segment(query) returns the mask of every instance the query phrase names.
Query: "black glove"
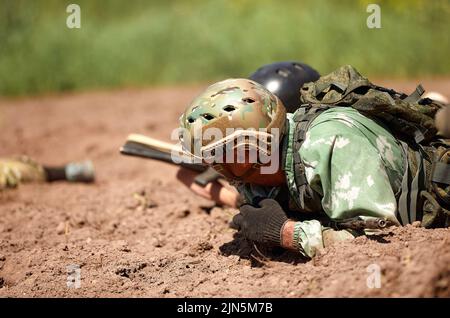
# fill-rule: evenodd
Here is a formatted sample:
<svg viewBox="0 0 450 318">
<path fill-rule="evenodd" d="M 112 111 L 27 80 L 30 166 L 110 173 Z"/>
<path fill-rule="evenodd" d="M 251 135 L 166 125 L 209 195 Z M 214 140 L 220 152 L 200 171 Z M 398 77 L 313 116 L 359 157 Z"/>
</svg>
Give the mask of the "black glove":
<svg viewBox="0 0 450 318">
<path fill-rule="evenodd" d="M 255 207 L 251 205 L 243 205 L 240 209 L 240 213 L 234 216 L 230 226 L 234 229 L 238 230 L 240 234 L 251 240 L 262 243 L 270 243 L 278 245 L 281 245 L 281 231 L 284 224 L 288 219 L 285 213 L 277 201 L 270 199 L 265 199 L 260 202 L 260 207 Z"/>
</svg>

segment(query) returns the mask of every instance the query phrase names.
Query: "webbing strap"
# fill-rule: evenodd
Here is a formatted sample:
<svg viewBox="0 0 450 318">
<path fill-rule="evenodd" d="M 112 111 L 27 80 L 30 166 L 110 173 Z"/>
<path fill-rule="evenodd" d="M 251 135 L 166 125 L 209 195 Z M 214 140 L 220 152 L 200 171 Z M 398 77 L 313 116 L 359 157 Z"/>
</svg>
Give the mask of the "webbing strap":
<svg viewBox="0 0 450 318">
<path fill-rule="evenodd" d="M 400 140 L 403 151 L 405 160 L 404 161 L 404 165 L 405 171 L 402 179 L 401 188 L 401 192 L 400 196 L 398 200 L 398 211 L 400 218 L 401 224 L 405 225 L 409 223 L 408 211 L 409 189 L 410 180 L 411 176 L 408 159 L 408 145 Z"/>
<path fill-rule="evenodd" d="M 241 176 L 239 177 L 235 176 L 227 169 L 221 164 L 213 164 L 212 166 L 217 172 L 225 177 L 230 184 L 236 184 L 242 183 L 245 178 L 249 176 L 253 171 L 253 169 L 259 164 L 254 164 L 252 168 L 247 171 Z"/>
<path fill-rule="evenodd" d="M 416 87 L 415 91 L 405 98 L 404 101 L 410 103 L 416 103 L 421 97 L 425 91 L 421 84 L 420 84 Z"/>
<path fill-rule="evenodd" d="M 387 92 L 389 94 L 393 96 L 397 96 L 402 99 L 404 99 L 408 96 L 406 94 L 395 91 L 395 90 L 372 84 L 375 89 L 383 92 Z"/>
<path fill-rule="evenodd" d="M 425 140 L 425 135 L 420 129 L 416 127 L 416 129 L 414 131 L 414 139 L 417 144 L 419 144 L 423 141 Z"/>
<path fill-rule="evenodd" d="M 296 112 L 293 118 L 296 125 L 293 138 L 293 148 L 294 170 L 294 176 L 295 182 L 298 192 L 298 202 L 301 209 L 305 209 L 305 198 L 311 199 L 313 195 L 312 189 L 308 185 L 304 165 L 300 157 L 299 151 L 306 137 L 306 133 L 312 121 L 324 110 L 328 109 L 330 107 L 323 105 L 315 105 L 311 107 L 310 105 L 307 105 Z"/>
<path fill-rule="evenodd" d="M 409 163 L 410 161 L 410 155 L 408 152 L 408 146 L 404 141 L 400 141 L 405 158 L 405 171 L 402 179 L 400 196 L 398 200 L 398 213 L 400 217 L 400 221 L 404 225 L 411 223 L 422 218 L 422 211 L 419 207 L 421 200 L 421 194 L 422 190 L 425 190 L 425 158 L 426 158 L 424 150 L 419 146 L 418 150 L 413 150 L 417 164 L 417 170 L 413 178 Z"/>
<path fill-rule="evenodd" d="M 415 155 L 418 166 L 416 174 L 411 184 L 410 193 L 410 209 L 409 214 L 411 223 L 418 219 L 417 213 L 419 212 L 417 207 L 418 207 L 420 197 L 420 193 L 422 189 L 422 184 L 423 186 L 425 178 L 424 165 L 424 160 L 421 155 L 420 151 L 415 151 Z M 418 217 L 421 219 L 421 216 Z"/>
<path fill-rule="evenodd" d="M 282 146 L 281 161 L 281 168 L 284 172 L 286 169 L 286 164 L 287 148 L 285 145 L 283 148 Z M 286 144 L 289 140 L 289 135 L 290 125 L 289 120 L 286 120 L 285 127 L 285 131 L 284 136 L 281 142 L 284 144 Z"/>
<path fill-rule="evenodd" d="M 435 165 L 433 173 L 431 180 L 434 182 L 450 185 L 450 164 L 449 164 L 442 162 L 436 162 Z"/>
</svg>

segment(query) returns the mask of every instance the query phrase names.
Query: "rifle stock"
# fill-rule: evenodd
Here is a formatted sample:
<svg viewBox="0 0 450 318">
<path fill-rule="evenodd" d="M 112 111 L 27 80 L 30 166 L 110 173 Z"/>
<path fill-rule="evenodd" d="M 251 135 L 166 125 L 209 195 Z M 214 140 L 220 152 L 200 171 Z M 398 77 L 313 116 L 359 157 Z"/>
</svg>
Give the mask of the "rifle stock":
<svg viewBox="0 0 450 318">
<path fill-rule="evenodd" d="M 199 175 L 195 178 L 195 182 L 201 186 L 205 186 L 209 183 L 217 180 L 222 177 L 216 170 L 200 163 L 194 162 L 194 158 L 190 155 L 183 152 L 181 148 L 176 145 L 141 135 L 135 134 L 128 135 L 128 137 L 124 145 L 120 149 L 120 153 L 124 155 L 134 156 L 161 161 L 181 166 L 185 168 L 199 172 Z"/>
</svg>

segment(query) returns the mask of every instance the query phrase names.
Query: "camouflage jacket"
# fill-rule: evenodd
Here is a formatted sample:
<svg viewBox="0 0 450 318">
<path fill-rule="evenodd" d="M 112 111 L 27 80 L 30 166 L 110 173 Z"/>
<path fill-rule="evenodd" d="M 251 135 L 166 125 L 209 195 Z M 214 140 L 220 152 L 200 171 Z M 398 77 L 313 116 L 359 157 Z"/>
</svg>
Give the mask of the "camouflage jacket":
<svg viewBox="0 0 450 318">
<path fill-rule="evenodd" d="M 301 229 L 297 245 L 303 255 L 313 257 L 318 249 L 323 247 L 322 231 L 326 229 L 319 221 L 324 214 L 333 220 L 341 220 L 359 216 L 363 218 L 379 217 L 387 219 L 396 224 L 397 201 L 396 196 L 399 192 L 404 171 L 404 157 L 401 146 L 393 136 L 383 127 L 371 119 L 360 114 L 357 110 L 350 108 L 335 108 L 324 111 L 313 120 L 306 134 L 306 138 L 299 151 L 301 159 L 305 165 L 307 181 L 311 188 L 319 194 L 321 211 L 307 211 L 296 208 L 292 195 L 297 192 L 291 187 L 295 187 L 292 150 L 294 129 L 292 114 L 288 114 L 289 130 L 283 141 L 284 167 L 290 199 L 290 207 L 297 211 L 299 219 L 307 219 L 296 223 Z M 281 187 L 271 188 L 242 183 L 238 189 L 248 203 L 257 196 L 262 197 L 278 198 Z"/>
</svg>

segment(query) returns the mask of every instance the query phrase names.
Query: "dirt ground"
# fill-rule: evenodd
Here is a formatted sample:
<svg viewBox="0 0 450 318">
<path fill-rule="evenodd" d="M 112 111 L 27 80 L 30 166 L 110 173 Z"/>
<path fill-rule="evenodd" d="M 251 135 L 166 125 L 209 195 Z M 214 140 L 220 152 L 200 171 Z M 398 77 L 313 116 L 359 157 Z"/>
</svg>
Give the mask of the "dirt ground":
<svg viewBox="0 0 450 318">
<path fill-rule="evenodd" d="M 358 238 L 352 241 L 331 246 L 310 261 L 288 252 L 261 249 L 262 256 L 249 242 L 235 236 L 227 224 L 236 210 L 214 207 L 213 203 L 194 196 L 175 179 L 176 167 L 161 162 L 121 156 L 117 151 L 128 134 L 134 132 L 168 140 L 182 110 L 203 87 L 131 89 L 112 92 L 95 92 L 54 96 L 0 100 L 0 156 L 26 154 L 50 166 L 88 158 L 94 161 L 97 173 L 97 182 L 91 185 L 61 183 L 47 184 L 23 184 L 18 189 L 0 192 L 0 297 L 220 297 L 307 297 L 402 296 L 450 296 L 450 229 L 427 230 L 410 226 L 385 231 L 382 235 Z M 80 267 L 81 281 L 79 288 L 67 287 L 68 268 L 71 264 Z M 425 88 L 440 91 L 450 97 L 450 79 L 423 82 Z M 373 267 L 381 270 L 380 288 L 368 288 L 367 281 Z M 415 88 L 415 82 L 385 82 L 380 83 L 409 92 Z"/>
</svg>

